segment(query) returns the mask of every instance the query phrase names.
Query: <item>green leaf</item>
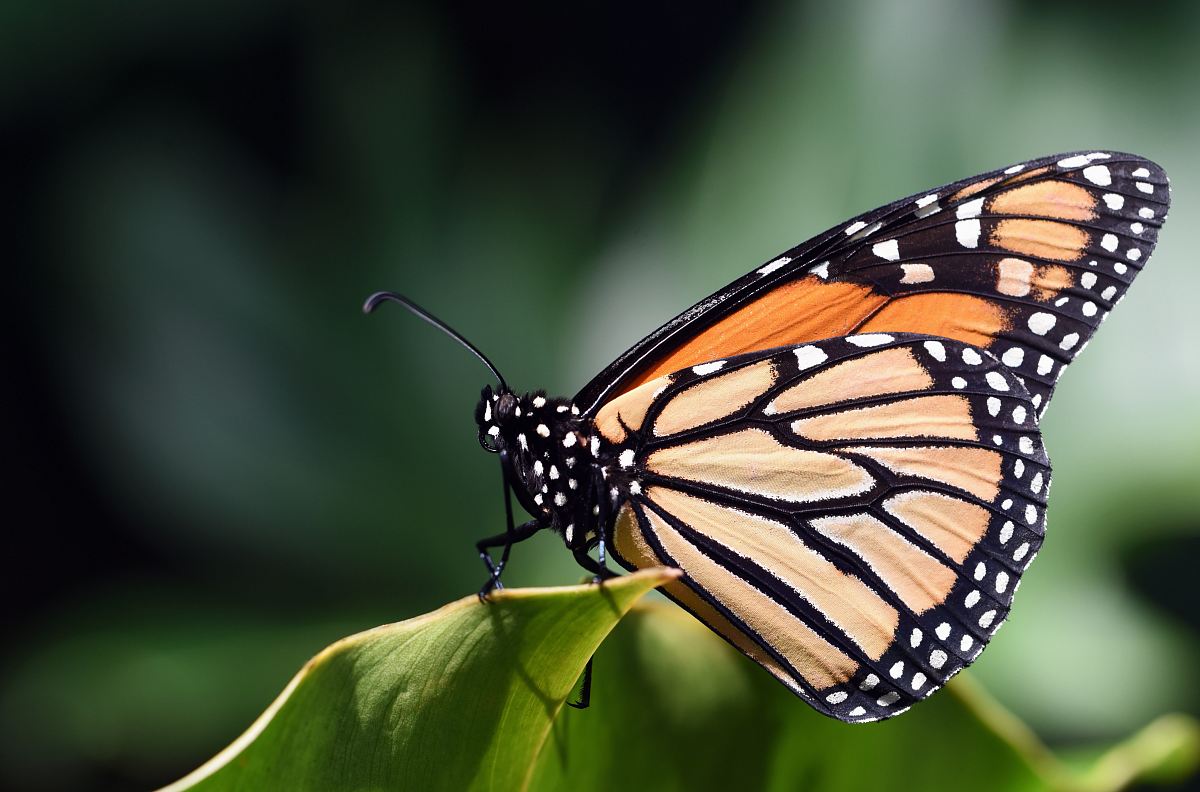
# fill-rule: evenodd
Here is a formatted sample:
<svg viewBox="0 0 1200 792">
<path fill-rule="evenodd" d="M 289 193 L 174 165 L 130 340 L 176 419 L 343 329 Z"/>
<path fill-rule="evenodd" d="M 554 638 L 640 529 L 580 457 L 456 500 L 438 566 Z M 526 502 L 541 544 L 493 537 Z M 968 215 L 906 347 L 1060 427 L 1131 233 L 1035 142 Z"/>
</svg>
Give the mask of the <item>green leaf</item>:
<svg viewBox="0 0 1200 792">
<path fill-rule="evenodd" d="M 1026 726 L 992 699 L 969 674 L 961 674 L 942 692 L 904 716 L 875 725 L 846 725 L 819 715 L 680 609 L 666 604 L 640 605 L 623 618 L 641 596 L 676 574 L 670 570 L 649 570 L 595 586 L 504 591 L 486 606 L 470 597 L 416 619 L 367 631 L 334 644 L 308 663 L 258 721 L 227 750 L 170 789 L 382 789 L 609 790 L 619 783 L 659 790 L 815 788 L 824 791 L 897 788 L 992 791 L 1113 792 L 1131 784 L 1183 778 L 1194 772 L 1200 760 L 1200 728 L 1185 716 L 1165 716 L 1115 747 L 1064 764 Z M 584 712 L 561 707 L 591 654 L 597 654 L 592 706 Z"/>
<path fill-rule="evenodd" d="M 589 658 L 622 615 L 645 593 L 677 575 L 675 571 L 655 568 L 596 585 L 500 591 L 485 605 L 470 596 L 421 617 L 359 633 L 332 645 L 310 661 L 246 733 L 198 770 L 171 786 L 169 790 L 286 789 L 418 789 L 422 790 L 517 789 L 524 785 L 559 710 Z"/>
</svg>

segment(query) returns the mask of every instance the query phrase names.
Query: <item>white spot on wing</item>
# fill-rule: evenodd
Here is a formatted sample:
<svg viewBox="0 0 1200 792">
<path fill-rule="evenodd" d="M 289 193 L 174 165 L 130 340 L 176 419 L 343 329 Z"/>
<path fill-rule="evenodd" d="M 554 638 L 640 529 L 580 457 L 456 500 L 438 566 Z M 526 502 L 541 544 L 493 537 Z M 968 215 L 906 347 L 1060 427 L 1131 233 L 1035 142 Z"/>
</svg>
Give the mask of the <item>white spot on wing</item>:
<svg viewBox="0 0 1200 792">
<path fill-rule="evenodd" d="M 1153 194 L 1154 190 L 1154 185 L 1144 182 L 1136 182 L 1135 185 L 1138 190 L 1146 194 Z"/>
<path fill-rule="evenodd" d="M 809 345 L 807 346 L 799 347 L 793 350 L 797 358 L 799 368 L 802 370 L 808 369 L 821 363 L 828 359 L 828 355 L 818 347 Z"/>
<path fill-rule="evenodd" d="M 995 390 L 1005 392 L 1009 390 L 1009 385 L 1006 379 L 997 371 L 989 371 L 985 376 L 988 385 Z"/>
<path fill-rule="evenodd" d="M 919 218 L 923 218 L 940 211 L 940 207 L 937 202 L 938 196 L 936 192 L 922 197 L 916 201 L 917 209 L 914 214 Z"/>
<path fill-rule="evenodd" d="M 1025 169 L 1025 164 L 1017 164 L 1005 169 L 1004 172 L 1005 174 L 1010 175 L 1017 173 Z"/>
<path fill-rule="evenodd" d="M 1112 193 L 1105 193 L 1102 197 L 1108 208 L 1115 211 L 1123 208 L 1125 199 L 1123 195 Z"/>
<path fill-rule="evenodd" d="M 941 342 L 934 340 L 927 340 L 923 345 L 927 352 L 934 358 L 940 362 L 945 362 L 947 358 L 945 348 Z"/>
<path fill-rule="evenodd" d="M 1003 363 L 1011 368 L 1017 368 L 1023 363 L 1025 352 L 1023 348 L 1017 347 L 1011 347 L 1003 353 L 1001 359 Z"/>
<path fill-rule="evenodd" d="M 955 227 L 955 232 L 958 243 L 964 247 L 971 248 L 977 248 L 981 229 L 980 221 L 977 219 L 969 219 L 956 222 Z"/>
<path fill-rule="evenodd" d="M 767 275 L 776 271 L 789 263 L 792 259 L 788 257 L 782 257 L 769 263 L 757 270 L 758 274 L 763 275 Z"/>
<path fill-rule="evenodd" d="M 1144 178 L 1149 177 L 1150 173 L 1148 169 L 1144 167 L 1140 167 L 1132 172 L 1132 176 L 1136 178 Z"/>
<path fill-rule="evenodd" d="M 1076 168 L 1086 165 L 1089 161 L 1086 155 L 1076 155 L 1058 161 L 1057 165 L 1062 168 Z"/>
<path fill-rule="evenodd" d="M 929 265 L 922 263 L 915 263 L 913 264 L 900 264 L 903 274 L 900 282 L 903 284 L 919 284 L 933 281 L 935 277 L 934 269 Z"/>
<path fill-rule="evenodd" d="M 692 367 L 692 371 L 697 375 L 704 376 L 718 371 L 724 366 L 726 361 L 722 360 L 696 365 Z"/>
<path fill-rule="evenodd" d="M 811 273 L 823 279 L 828 279 L 829 275 L 828 270 L 830 262 L 826 261 L 812 268 Z"/>
<path fill-rule="evenodd" d="M 1101 165 L 1094 165 L 1084 169 L 1082 172 L 1083 176 L 1089 181 L 1100 186 L 1109 186 L 1112 182 L 1111 175 L 1107 166 Z"/>
<path fill-rule="evenodd" d="M 1110 252 L 1115 251 L 1118 245 L 1118 238 L 1113 233 L 1106 233 L 1102 238 L 1100 243 L 1101 247 Z"/>
<path fill-rule="evenodd" d="M 1055 326 L 1056 318 L 1053 314 L 1042 312 L 1038 312 L 1031 315 L 1027 322 L 1029 329 L 1034 333 L 1038 335 L 1044 335 Z"/>
<path fill-rule="evenodd" d="M 981 197 L 964 203 L 959 206 L 956 211 L 956 217 L 960 219 L 966 219 L 978 217 L 981 212 L 985 198 Z"/>
<path fill-rule="evenodd" d="M 894 238 L 873 244 L 872 248 L 872 252 L 877 256 L 889 261 L 896 261 L 899 257 L 898 242 Z"/>
<path fill-rule="evenodd" d="M 893 336 L 881 333 L 870 333 L 851 336 L 846 337 L 847 342 L 856 346 L 863 347 L 873 347 L 889 343 L 895 340 Z"/>
</svg>

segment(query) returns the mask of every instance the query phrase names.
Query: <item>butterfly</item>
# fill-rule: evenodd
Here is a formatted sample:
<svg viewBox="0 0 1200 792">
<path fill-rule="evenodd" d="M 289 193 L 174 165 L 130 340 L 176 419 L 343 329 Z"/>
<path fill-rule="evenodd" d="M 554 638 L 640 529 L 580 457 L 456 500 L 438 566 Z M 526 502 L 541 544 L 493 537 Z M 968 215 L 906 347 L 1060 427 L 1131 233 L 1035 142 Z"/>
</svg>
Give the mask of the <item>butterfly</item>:
<svg viewBox="0 0 1200 792">
<path fill-rule="evenodd" d="M 484 387 L 476 412 L 480 444 L 501 458 L 508 529 L 476 545 L 490 573 L 481 597 L 497 586 L 513 545 L 547 529 L 559 534 L 578 562 L 601 579 L 610 576 L 609 557 L 628 570 L 667 565 L 683 571 L 663 592 L 824 715 L 853 723 L 893 717 L 936 690 L 979 655 L 1008 615 L 1018 583 L 1042 544 L 1051 468 L 1038 429 L 1057 382 L 1149 259 L 1169 205 L 1169 186 L 1162 168 L 1139 156 L 1094 150 L 1029 161 L 909 196 L 845 222 L 781 254 L 670 320 L 629 349 L 571 398 L 515 393 L 483 353 L 411 300 L 386 291 L 371 295 L 363 309 L 396 300 L 453 336 L 489 366 L 499 385 Z M 514 525 L 512 496 L 534 519 Z"/>
</svg>

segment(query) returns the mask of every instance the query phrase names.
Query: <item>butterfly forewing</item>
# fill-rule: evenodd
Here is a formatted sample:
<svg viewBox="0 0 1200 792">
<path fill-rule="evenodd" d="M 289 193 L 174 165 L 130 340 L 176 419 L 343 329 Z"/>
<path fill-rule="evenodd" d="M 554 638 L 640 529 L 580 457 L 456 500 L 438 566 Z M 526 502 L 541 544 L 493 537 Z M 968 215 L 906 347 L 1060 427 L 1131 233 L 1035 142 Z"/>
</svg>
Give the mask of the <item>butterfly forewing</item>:
<svg viewBox="0 0 1200 792">
<path fill-rule="evenodd" d="M 914 195 L 850 220 L 784 253 L 664 325 L 618 359 L 580 392 L 575 401 L 587 415 L 595 415 L 606 402 L 641 384 L 686 367 L 749 352 L 861 332 L 917 332 L 952 338 L 991 352 L 1024 380 L 1040 415 L 1064 367 L 1077 355 L 1150 257 L 1170 201 L 1163 169 L 1136 155 L 1087 151 L 1023 163 Z"/>
<path fill-rule="evenodd" d="M 629 569 L 663 564 L 684 569 L 684 579 L 666 589 L 669 595 L 824 713 L 852 722 L 896 715 L 975 658 L 1005 618 L 1020 575 L 1040 545 L 1049 475 L 1031 398 L 1017 377 L 985 350 L 949 340 L 901 334 L 876 333 L 837 338 L 705 363 L 647 382 L 605 405 L 595 418 L 604 453 L 619 457 L 629 496 L 620 509 L 613 536 L 617 559 Z"/>
</svg>

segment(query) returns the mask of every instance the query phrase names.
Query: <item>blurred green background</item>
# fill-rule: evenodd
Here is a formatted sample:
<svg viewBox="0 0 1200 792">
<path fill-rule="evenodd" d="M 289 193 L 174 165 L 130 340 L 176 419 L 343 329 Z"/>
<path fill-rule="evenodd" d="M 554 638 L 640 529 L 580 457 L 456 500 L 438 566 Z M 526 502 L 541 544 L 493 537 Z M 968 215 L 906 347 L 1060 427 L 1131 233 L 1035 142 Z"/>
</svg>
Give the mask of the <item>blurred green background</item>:
<svg viewBox="0 0 1200 792">
<path fill-rule="evenodd" d="M 1200 169 L 1200 5 L 927 0 L 736 4 L 710 16 L 660 5 L 620 11 L 607 5 L 325 4 L 271 0 L 86 3 L 13 1 L 0 6 L 0 88 L 10 267 L 6 437 L 11 438 L 2 587 L 8 619 L 0 675 L 0 785 L 25 789 L 144 788 L 176 778 L 222 748 L 264 708 L 310 655 L 345 633 L 417 614 L 477 589 L 484 577 L 471 543 L 503 525 L 496 460 L 478 450 L 471 414 L 486 372 L 460 348 L 399 311 L 359 314 L 366 293 L 392 287 L 421 301 L 483 347 L 515 387 L 569 394 L 656 324 L 782 250 L 851 215 L 917 190 L 1039 155 L 1085 147 L 1136 151 L 1162 163 L 1174 181 L 1174 209 L 1149 268 L 1060 387 L 1043 426 L 1056 472 L 1046 547 L 1027 575 L 1012 619 L 975 668 L 984 684 L 1056 747 L 1119 738 L 1167 710 L 1200 714 L 1200 605 L 1195 567 L 1200 555 L 1200 333 L 1195 330 Z M 558 540 L 545 535 L 520 548 L 507 575 L 510 586 L 573 582 L 580 574 Z"/>
</svg>

